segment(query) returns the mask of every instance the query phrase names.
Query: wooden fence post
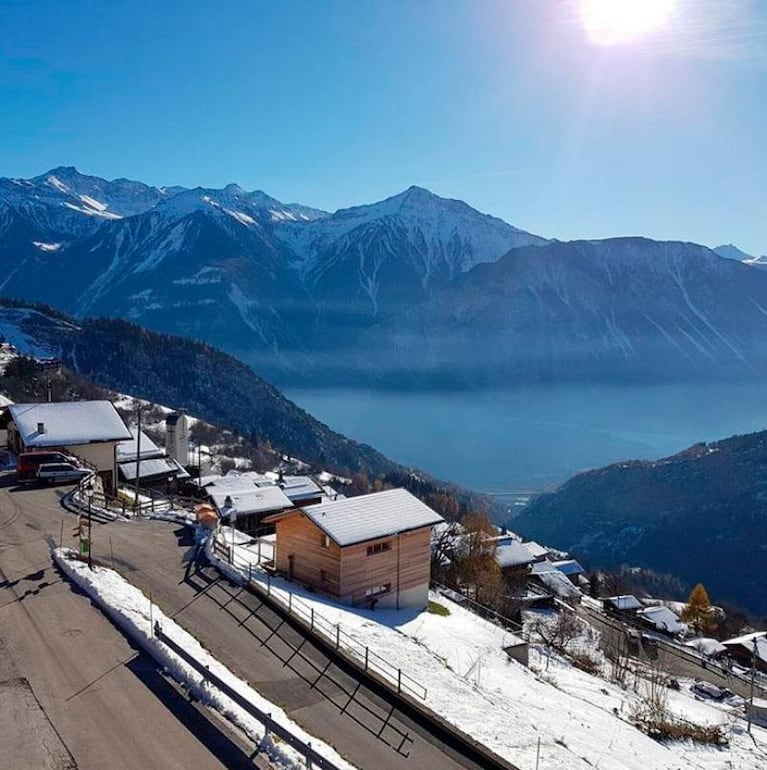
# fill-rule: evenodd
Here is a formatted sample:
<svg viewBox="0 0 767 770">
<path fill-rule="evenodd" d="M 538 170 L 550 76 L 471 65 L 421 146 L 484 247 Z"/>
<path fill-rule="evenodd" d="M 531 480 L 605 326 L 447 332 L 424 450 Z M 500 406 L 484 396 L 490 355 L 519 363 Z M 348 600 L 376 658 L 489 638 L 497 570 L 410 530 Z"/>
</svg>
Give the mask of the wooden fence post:
<svg viewBox="0 0 767 770">
<path fill-rule="evenodd" d="M 402 673 L 401 669 L 398 669 L 398 677 L 397 690 L 398 694 L 401 693 L 401 683 Z"/>
<path fill-rule="evenodd" d="M 365 671 L 369 670 L 368 669 L 369 651 L 369 649 L 366 645 L 365 650 Z"/>
<path fill-rule="evenodd" d="M 336 624 L 336 650 L 338 650 L 340 646 L 340 622 Z"/>
<path fill-rule="evenodd" d="M 311 617 L 310 626 L 310 630 L 313 631 L 314 629 L 314 616 L 315 612 L 313 607 L 311 608 L 311 612 L 310 619 Z"/>
</svg>

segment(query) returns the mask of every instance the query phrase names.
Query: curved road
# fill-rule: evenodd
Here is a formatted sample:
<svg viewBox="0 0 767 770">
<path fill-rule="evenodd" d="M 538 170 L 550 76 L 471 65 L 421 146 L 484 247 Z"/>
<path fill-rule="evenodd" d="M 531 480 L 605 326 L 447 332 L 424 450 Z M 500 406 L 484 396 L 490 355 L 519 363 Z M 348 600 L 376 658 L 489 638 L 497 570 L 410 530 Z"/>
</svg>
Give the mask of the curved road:
<svg viewBox="0 0 767 770">
<path fill-rule="evenodd" d="M 177 702 L 168 702 L 156 692 L 159 678 L 165 690 L 171 689 L 146 660 L 126 663 L 134 652 L 125 640 L 85 598 L 74 593 L 52 569 L 46 537 L 58 540 L 63 518 L 65 544 L 75 545 L 70 533 L 76 518 L 62 509 L 57 501 L 64 490 L 0 488 L 0 581 L 5 580 L 0 611 L 0 640 L 5 639 L 15 670 L 4 671 L 0 662 L 0 681 L 26 677 L 62 742 L 81 768 L 216 767 L 251 766 L 247 747 L 226 731 L 216 730 L 215 719 L 207 710 L 197 711 L 175 694 Z M 115 567 L 202 642 L 218 658 L 311 733 L 334 745 L 340 754 L 360 768 L 426 770 L 482 769 L 455 745 L 450 746 L 422 720 L 399 709 L 383 690 L 372 690 L 356 679 L 354 671 L 336 665 L 320 648 L 304 638 L 257 598 L 225 581 L 211 568 L 199 568 L 188 560 L 192 550 L 188 529 L 157 520 L 93 524 L 93 557 Z M 208 737 L 199 738 L 200 722 L 208 725 Z M 146 677 L 131 669 L 141 668 Z"/>
<path fill-rule="evenodd" d="M 252 762 L 253 747 L 232 731 L 210 711 L 191 703 L 158 672 L 153 662 L 138 654 L 115 627 L 82 595 L 65 582 L 53 567 L 48 540 L 59 540 L 63 519 L 65 542 L 72 545 L 71 530 L 76 518 L 59 507 L 59 497 L 67 488 L 40 489 L 16 487 L 13 475 L 0 478 L 0 724 L 11 729 L 0 730 L 0 754 L 3 766 L 20 770 L 73 769 L 88 770 L 145 770 L 151 768 L 218 770 L 269 766 L 261 757 Z"/>
</svg>

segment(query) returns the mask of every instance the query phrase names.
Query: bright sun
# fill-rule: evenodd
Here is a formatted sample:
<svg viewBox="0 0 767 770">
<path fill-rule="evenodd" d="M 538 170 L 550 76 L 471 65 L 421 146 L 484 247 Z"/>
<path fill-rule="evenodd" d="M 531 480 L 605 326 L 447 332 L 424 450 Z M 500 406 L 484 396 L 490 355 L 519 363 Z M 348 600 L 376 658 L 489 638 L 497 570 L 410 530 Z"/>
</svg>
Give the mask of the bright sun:
<svg viewBox="0 0 767 770">
<path fill-rule="evenodd" d="M 593 42 L 603 45 L 612 45 L 631 42 L 641 38 L 653 31 L 667 25 L 673 12 L 676 0 L 580 0 L 580 13 L 585 30 Z"/>
</svg>

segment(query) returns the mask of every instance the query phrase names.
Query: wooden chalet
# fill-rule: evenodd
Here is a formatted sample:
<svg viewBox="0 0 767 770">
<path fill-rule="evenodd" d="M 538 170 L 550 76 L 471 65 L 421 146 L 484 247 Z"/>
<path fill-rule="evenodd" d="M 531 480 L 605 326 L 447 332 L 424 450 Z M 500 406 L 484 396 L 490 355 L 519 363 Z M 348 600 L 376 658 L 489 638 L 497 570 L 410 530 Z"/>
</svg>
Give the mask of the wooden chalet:
<svg viewBox="0 0 767 770">
<path fill-rule="evenodd" d="M 443 521 L 442 517 L 404 489 L 395 489 L 387 491 L 304 506 L 267 517 L 264 521 L 276 526 L 275 567 L 277 572 L 348 605 L 361 605 L 395 608 L 424 608 L 428 600 L 431 551 L 430 542 L 432 526 Z"/>
</svg>

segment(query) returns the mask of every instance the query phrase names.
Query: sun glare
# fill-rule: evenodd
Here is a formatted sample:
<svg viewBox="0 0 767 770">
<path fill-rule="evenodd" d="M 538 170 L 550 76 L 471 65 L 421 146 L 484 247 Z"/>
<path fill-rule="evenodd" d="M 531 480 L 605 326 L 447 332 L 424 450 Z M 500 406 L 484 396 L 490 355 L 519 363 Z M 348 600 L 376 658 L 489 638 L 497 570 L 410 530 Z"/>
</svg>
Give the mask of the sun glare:
<svg viewBox="0 0 767 770">
<path fill-rule="evenodd" d="M 592 41 L 601 45 L 615 45 L 635 41 L 658 29 L 665 27 L 670 21 L 675 5 L 675 0 L 580 0 L 580 13 L 585 30 Z"/>
</svg>

